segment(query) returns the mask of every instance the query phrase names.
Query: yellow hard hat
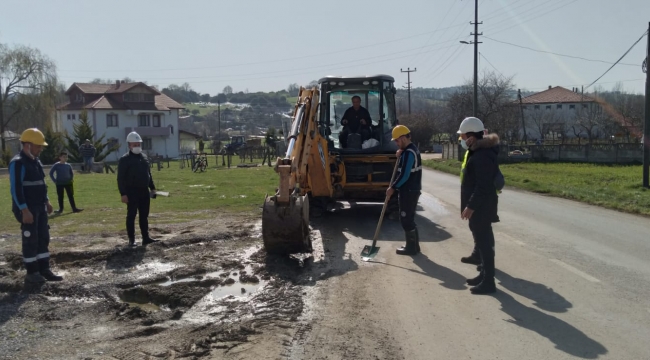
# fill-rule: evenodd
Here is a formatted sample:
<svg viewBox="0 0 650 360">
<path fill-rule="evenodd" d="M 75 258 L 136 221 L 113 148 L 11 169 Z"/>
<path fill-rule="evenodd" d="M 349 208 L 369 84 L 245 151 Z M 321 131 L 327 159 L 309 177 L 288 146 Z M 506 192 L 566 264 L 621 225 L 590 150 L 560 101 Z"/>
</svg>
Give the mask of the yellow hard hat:
<svg viewBox="0 0 650 360">
<path fill-rule="evenodd" d="M 20 139 L 19 138 L 20 142 L 31 143 L 35 145 L 45 146 L 49 145 L 45 141 L 44 135 L 39 129 L 35 128 L 29 128 L 22 132 Z"/>
<path fill-rule="evenodd" d="M 392 139 L 393 141 L 404 135 L 410 134 L 410 131 L 406 126 L 402 125 L 397 125 L 392 131 Z"/>
</svg>

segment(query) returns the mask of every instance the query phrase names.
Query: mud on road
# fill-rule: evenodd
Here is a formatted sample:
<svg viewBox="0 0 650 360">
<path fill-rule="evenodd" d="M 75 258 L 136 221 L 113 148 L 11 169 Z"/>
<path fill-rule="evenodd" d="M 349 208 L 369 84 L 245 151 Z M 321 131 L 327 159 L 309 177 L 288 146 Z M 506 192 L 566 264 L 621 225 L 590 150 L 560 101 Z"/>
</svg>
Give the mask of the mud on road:
<svg viewBox="0 0 650 360">
<path fill-rule="evenodd" d="M 120 359 L 277 358 L 287 351 L 298 331 L 296 323 L 303 311 L 304 285 L 313 284 L 309 258 L 267 256 L 261 245 L 261 230 L 255 217 L 244 219 L 226 219 L 217 227 L 208 230 L 205 223 L 168 225 L 152 229 L 152 234 L 165 241 L 144 247 L 128 248 L 124 238 L 85 250 L 70 248 L 51 252 L 53 267 L 66 280 L 35 286 L 24 286 L 21 254 L 14 252 L 4 252 L 0 257 L 0 359 Z"/>
</svg>

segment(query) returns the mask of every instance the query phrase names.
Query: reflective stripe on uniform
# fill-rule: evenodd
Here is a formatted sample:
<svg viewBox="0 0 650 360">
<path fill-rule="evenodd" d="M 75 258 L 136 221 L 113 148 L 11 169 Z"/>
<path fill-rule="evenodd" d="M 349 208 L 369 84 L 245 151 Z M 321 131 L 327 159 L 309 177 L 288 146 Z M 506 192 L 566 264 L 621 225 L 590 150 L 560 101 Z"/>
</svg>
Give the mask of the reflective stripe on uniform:
<svg viewBox="0 0 650 360">
<path fill-rule="evenodd" d="M 417 161 L 418 157 L 416 152 L 412 149 L 407 149 L 405 150 L 411 152 L 414 156 L 414 163 L 413 167 L 410 172 L 412 173 L 423 170 L 422 169 L 422 165 L 418 166 Z"/>
<path fill-rule="evenodd" d="M 34 186 L 45 185 L 45 184 L 44 180 L 40 180 L 36 181 L 23 181 L 22 184 L 24 186 Z"/>
<path fill-rule="evenodd" d="M 49 252 L 45 253 L 37 254 L 36 259 L 40 259 L 49 258 L 50 256 Z"/>
<path fill-rule="evenodd" d="M 25 258 L 23 259 L 25 263 L 29 263 L 37 261 L 37 257 L 32 257 L 30 258 Z"/>
</svg>

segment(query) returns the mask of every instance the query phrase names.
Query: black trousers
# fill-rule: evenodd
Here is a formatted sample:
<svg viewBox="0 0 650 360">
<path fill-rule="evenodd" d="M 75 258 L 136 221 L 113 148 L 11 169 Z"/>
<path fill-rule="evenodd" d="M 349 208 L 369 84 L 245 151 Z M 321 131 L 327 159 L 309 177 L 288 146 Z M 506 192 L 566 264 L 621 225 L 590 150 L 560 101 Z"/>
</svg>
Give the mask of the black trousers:
<svg viewBox="0 0 650 360">
<path fill-rule="evenodd" d="M 352 133 L 356 133 L 352 131 L 351 132 L 348 126 L 344 126 L 343 130 L 339 133 L 339 141 L 341 148 L 346 148 L 347 146 L 348 136 Z M 355 132 L 360 134 L 362 139 L 362 143 L 367 140 L 370 139 L 371 135 L 369 128 L 360 126 L 357 130 L 358 131 Z"/>
<path fill-rule="evenodd" d="M 33 216 L 33 224 L 22 224 L 22 212 L 14 213 L 15 217 L 21 224 L 22 245 L 23 259 L 28 273 L 33 273 L 38 272 L 39 268 L 37 264 L 43 262 L 49 264 L 49 247 L 50 237 L 48 221 L 48 216 L 45 205 L 38 207 L 28 207 Z"/>
<path fill-rule="evenodd" d="M 414 219 L 417 207 L 418 200 L 420 196 L 421 192 L 418 190 L 399 190 L 398 196 L 398 200 L 400 213 L 400 221 L 403 228 L 406 232 L 411 231 L 416 229 L 416 225 Z"/>
<path fill-rule="evenodd" d="M 479 213 L 475 212 L 469 222 L 469 226 L 473 236 L 475 244 L 475 248 L 477 248 L 480 254 L 484 273 L 484 279 L 493 281 L 495 270 L 495 240 L 492 225 L 492 219 Z"/>
<path fill-rule="evenodd" d="M 135 218 L 137 213 L 139 216 L 139 225 L 141 232 L 142 238 L 145 239 L 149 237 L 148 228 L 148 218 L 150 207 L 150 191 L 146 188 L 128 188 L 127 193 L 128 200 L 127 207 L 126 227 L 129 239 L 135 239 Z"/>
<path fill-rule="evenodd" d="M 57 183 L 56 187 L 58 199 L 59 210 L 63 210 L 64 191 L 67 193 L 68 199 L 72 209 L 75 210 L 76 208 L 74 197 L 74 193 L 73 184 L 63 185 L 58 185 Z"/>
</svg>

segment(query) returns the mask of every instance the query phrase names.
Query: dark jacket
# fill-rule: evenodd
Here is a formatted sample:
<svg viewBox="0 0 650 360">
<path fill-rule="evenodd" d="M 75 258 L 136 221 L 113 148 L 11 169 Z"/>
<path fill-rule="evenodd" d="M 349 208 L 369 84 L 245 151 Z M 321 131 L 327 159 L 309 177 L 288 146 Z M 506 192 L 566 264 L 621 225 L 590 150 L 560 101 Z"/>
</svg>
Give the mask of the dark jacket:
<svg viewBox="0 0 650 360">
<path fill-rule="evenodd" d="M 346 110 L 341 120 L 347 120 L 347 124 L 344 126 L 347 126 L 350 132 L 355 133 L 362 127 L 364 128 L 368 128 L 372 122 L 368 110 L 361 106 L 360 106 L 359 110 L 355 110 L 354 107 L 351 107 Z M 362 119 L 366 121 L 366 125 L 362 126 L 360 122 Z"/>
<path fill-rule="evenodd" d="M 79 148 L 80 155 L 85 158 L 93 157 L 94 158 L 95 157 L 96 149 L 92 144 L 86 146 L 86 144 L 82 144 Z"/>
<path fill-rule="evenodd" d="M 40 210 L 45 210 L 45 205 L 48 201 L 47 190 L 47 186 L 45 182 L 45 175 L 42 164 L 38 158 L 34 159 L 31 158 L 22 151 L 12 159 L 9 165 L 10 179 L 10 189 L 12 197 L 12 209 L 15 214 L 26 208 Z"/>
<path fill-rule="evenodd" d="M 417 191 L 421 190 L 422 167 L 421 156 L 417 147 L 412 142 L 402 152 L 398 161 L 398 174 L 391 186 L 391 187 L 400 191 L 404 190 L 413 191 Z"/>
<path fill-rule="evenodd" d="M 494 134 L 489 134 L 483 139 L 474 143 L 470 149 L 467 162 L 462 179 L 461 188 L 461 211 L 467 207 L 475 211 L 472 219 L 476 221 L 487 220 L 491 222 L 498 221 L 497 209 L 498 201 L 497 191 L 495 186 L 494 181 L 498 168 L 498 160 L 497 158 L 499 150 L 498 146 L 499 142 L 498 136 Z"/>
<path fill-rule="evenodd" d="M 146 189 L 155 190 L 153 179 L 150 170 L 149 162 L 147 156 L 143 154 L 135 154 L 130 151 L 120 158 L 118 165 L 117 176 L 119 193 L 123 196 L 128 194 L 128 189 Z"/>
</svg>

